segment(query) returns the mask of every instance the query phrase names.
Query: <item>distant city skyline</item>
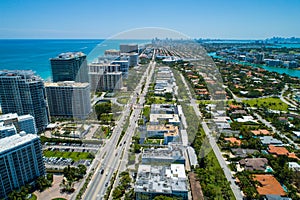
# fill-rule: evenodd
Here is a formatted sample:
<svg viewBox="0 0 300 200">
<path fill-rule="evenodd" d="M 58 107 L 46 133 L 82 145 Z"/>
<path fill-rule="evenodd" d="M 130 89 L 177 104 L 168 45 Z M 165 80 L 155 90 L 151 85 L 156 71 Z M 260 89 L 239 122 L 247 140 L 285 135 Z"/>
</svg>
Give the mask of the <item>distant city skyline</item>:
<svg viewBox="0 0 300 200">
<path fill-rule="evenodd" d="M 184 1 L 159 1 L 155 0 L 151 1 L 140 1 L 134 0 L 125 2 L 120 0 L 112 1 L 99 1 L 95 0 L 79 1 L 60 0 L 46 1 L 29 0 L 19 1 L 18 0 L 8 1 L 0 1 L 0 11 L 1 15 L 0 26 L 0 38 L 59 39 L 90 39 L 95 38 L 104 39 L 109 38 L 121 32 L 144 27 L 160 27 L 164 29 L 169 29 L 177 31 L 192 38 L 240 39 L 263 39 L 275 36 L 282 37 L 300 37 L 300 28 L 298 24 L 300 17 L 298 10 L 300 7 L 300 1 L 296 0 L 285 1 L 283 0 L 263 1 L 259 0 L 247 1 L 234 0 L 230 1 L 217 0 L 213 1 L 190 0 Z M 144 36 L 149 38 L 147 34 Z"/>
</svg>

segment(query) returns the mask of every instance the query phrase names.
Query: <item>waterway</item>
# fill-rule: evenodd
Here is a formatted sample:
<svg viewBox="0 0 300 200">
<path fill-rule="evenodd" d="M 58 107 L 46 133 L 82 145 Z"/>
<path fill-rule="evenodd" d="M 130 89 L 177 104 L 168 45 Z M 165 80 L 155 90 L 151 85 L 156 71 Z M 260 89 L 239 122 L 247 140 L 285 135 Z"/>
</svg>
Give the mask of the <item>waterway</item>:
<svg viewBox="0 0 300 200">
<path fill-rule="evenodd" d="M 276 72 L 280 74 L 286 74 L 290 76 L 300 78 L 300 70 L 284 68 L 277 67 L 273 67 L 265 65 L 259 65 L 247 62 L 243 62 L 238 60 L 230 59 L 229 59 L 225 57 L 218 56 L 217 57 L 216 52 L 211 52 L 213 53 L 209 53 L 208 55 L 214 58 L 218 58 L 219 59 L 228 61 L 234 63 L 250 66 L 257 68 L 262 68 L 268 71 L 272 72 Z"/>
</svg>

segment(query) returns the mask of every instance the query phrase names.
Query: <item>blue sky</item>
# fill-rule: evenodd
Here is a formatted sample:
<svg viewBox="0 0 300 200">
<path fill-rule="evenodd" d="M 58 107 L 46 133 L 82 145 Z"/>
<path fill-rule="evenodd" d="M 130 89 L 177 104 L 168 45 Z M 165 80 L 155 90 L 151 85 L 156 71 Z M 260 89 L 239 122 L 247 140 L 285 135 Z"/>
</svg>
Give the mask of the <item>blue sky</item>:
<svg viewBox="0 0 300 200">
<path fill-rule="evenodd" d="M 83 0 L 80 1 L 68 0 L 0 0 L 0 38 L 107 38 L 124 31 L 136 28 L 149 27 L 159 27 L 173 29 L 194 38 L 216 38 L 239 39 L 262 39 L 275 36 L 288 37 L 294 36 L 300 38 L 300 0 L 211 0 L 207 1 L 197 0 L 184 0 L 180 1 L 172 0 Z"/>
</svg>

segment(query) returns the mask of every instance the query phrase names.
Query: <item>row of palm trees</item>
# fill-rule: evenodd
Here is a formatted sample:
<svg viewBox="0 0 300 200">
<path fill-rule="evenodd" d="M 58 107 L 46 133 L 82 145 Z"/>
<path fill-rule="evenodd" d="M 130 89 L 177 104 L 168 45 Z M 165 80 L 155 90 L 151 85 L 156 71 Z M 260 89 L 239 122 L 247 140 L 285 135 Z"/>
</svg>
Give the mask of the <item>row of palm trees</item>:
<svg viewBox="0 0 300 200">
<path fill-rule="evenodd" d="M 13 190 L 10 194 L 9 192 L 8 198 L 11 200 L 19 200 L 28 199 L 30 194 L 34 192 L 36 190 L 43 191 L 47 188 L 52 186 L 53 178 L 53 174 L 48 174 L 45 176 L 41 176 L 37 178 L 34 184 L 27 184 L 23 186 L 19 189 Z"/>
</svg>

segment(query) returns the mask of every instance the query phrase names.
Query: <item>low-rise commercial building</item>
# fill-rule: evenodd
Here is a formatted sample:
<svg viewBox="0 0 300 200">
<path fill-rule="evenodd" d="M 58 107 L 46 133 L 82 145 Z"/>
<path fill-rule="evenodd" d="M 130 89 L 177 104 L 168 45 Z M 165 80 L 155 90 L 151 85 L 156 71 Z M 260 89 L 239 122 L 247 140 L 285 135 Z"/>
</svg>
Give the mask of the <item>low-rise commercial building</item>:
<svg viewBox="0 0 300 200">
<path fill-rule="evenodd" d="M 199 166 L 198 159 L 195 151 L 193 147 L 189 146 L 186 148 L 186 149 L 190 164 L 190 166 L 195 168 Z"/>
<path fill-rule="evenodd" d="M 178 197 L 183 200 L 188 200 L 188 195 L 187 178 L 185 173 L 185 169 L 183 164 L 171 164 L 171 166 L 158 166 L 144 165 L 140 165 L 138 169 L 137 178 L 135 186 L 136 200 L 153 199 L 157 196 L 162 195 L 172 197 Z"/>
<path fill-rule="evenodd" d="M 180 120 L 178 114 L 150 114 L 150 124 L 153 125 L 165 124 L 166 121 L 167 123 L 168 124 L 178 125 L 180 124 Z"/>
<path fill-rule="evenodd" d="M 164 125 L 148 125 L 147 128 L 147 137 L 150 138 L 164 138 L 164 144 L 168 144 L 170 142 L 178 142 L 179 138 L 179 131 L 178 127 L 171 124 L 168 124 Z"/>
<path fill-rule="evenodd" d="M 144 149 L 142 155 L 142 163 L 145 164 L 160 164 L 164 163 L 167 164 L 176 163 L 185 164 L 185 159 L 183 151 L 184 151 L 183 147 L 180 145 L 172 143 L 169 143 L 167 148 L 152 148 Z"/>
<path fill-rule="evenodd" d="M 171 104 L 152 104 L 151 107 L 151 114 L 178 114 L 178 109 L 177 105 Z"/>
</svg>

